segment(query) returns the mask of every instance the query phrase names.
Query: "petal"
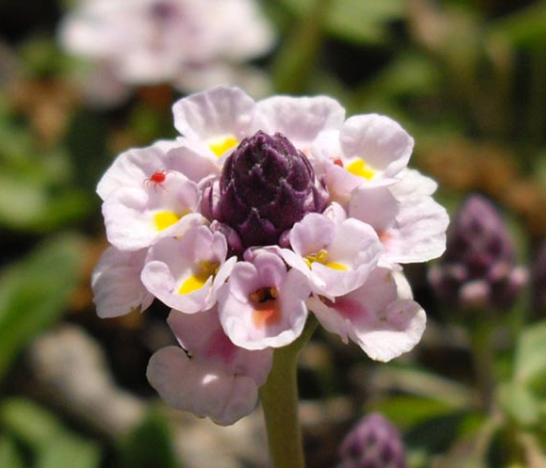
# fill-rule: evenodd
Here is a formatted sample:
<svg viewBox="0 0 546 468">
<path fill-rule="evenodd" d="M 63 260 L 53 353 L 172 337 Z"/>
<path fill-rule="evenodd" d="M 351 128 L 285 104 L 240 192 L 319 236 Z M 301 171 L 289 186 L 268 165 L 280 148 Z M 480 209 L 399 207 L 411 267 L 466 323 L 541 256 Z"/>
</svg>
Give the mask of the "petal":
<svg viewBox="0 0 546 468">
<path fill-rule="evenodd" d="M 353 191 L 349 204 L 348 211 L 349 216 L 364 222 L 372 226 L 376 231 L 381 232 L 386 230 L 392 226 L 395 222 L 395 218 L 399 210 L 399 204 L 391 192 L 388 187 L 362 186 Z"/>
<path fill-rule="evenodd" d="M 250 350 L 254 350 L 284 346 L 292 342 L 301 334 L 307 315 L 307 310 L 305 302 L 309 294 L 309 288 L 307 280 L 303 274 L 294 269 L 288 271 L 282 283 L 275 285 L 277 292 L 276 299 L 258 303 L 254 302 L 250 296 L 260 288 L 274 286 L 261 281 L 258 269 L 251 276 L 251 268 L 242 264 L 248 262 L 242 262 L 234 266 L 229 282 L 226 287 L 220 291 L 218 296 L 220 321 L 225 332 L 236 345 Z M 245 275 L 239 277 L 240 272 Z"/>
<path fill-rule="evenodd" d="M 444 252 L 446 243 L 446 232 L 449 220 L 446 210 L 430 197 L 419 197 L 401 205 L 399 213 L 396 218 L 396 225 L 387 231 L 382 237 L 385 247 L 384 260 L 395 263 L 411 263 L 427 261 L 439 257 Z"/>
<path fill-rule="evenodd" d="M 219 86 L 203 92 L 194 94 L 178 101 L 173 107 L 175 127 L 181 134 L 194 139 L 206 140 L 221 136 L 233 135 L 239 141 L 247 134 L 249 126 L 252 122 L 255 103 L 245 92 L 238 88 L 223 86 Z"/>
<path fill-rule="evenodd" d="M 200 417 L 209 417 L 219 425 L 230 425 L 252 412 L 258 401 L 258 390 L 254 381 L 249 377 L 229 374 L 222 365 L 190 359 L 181 348 L 172 346 L 161 349 L 152 356 L 147 371 L 147 377 L 150 383 L 167 403 L 177 409 L 189 411 Z"/>
<path fill-rule="evenodd" d="M 202 361 L 215 362 L 224 365 L 228 373 L 247 376 L 253 379 L 257 386 L 263 385 L 266 381 L 272 365 L 273 349 L 268 349 L 252 351 L 235 346 L 223 331 L 218 316 L 217 307 L 197 314 L 189 315 L 173 309 L 168 318 L 168 324 L 183 348 L 189 352 L 194 358 Z"/>
<path fill-rule="evenodd" d="M 345 114 L 343 107 L 335 100 L 326 96 L 308 97 L 299 97 L 277 96 L 257 102 L 257 130 L 260 129 L 267 133 L 272 134 L 279 132 L 287 138 L 295 145 L 301 149 L 310 149 L 313 141 L 321 131 L 341 127 Z"/>
<path fill-rule="evenodd" d="M 154 172 L 172 169 L 165 164 L 164 159 L 169 150 L 177 147 L 179 143 L 174 141 L 161 140 L 148 147 L 131 149 L 120 154 L 102 177 L 97 186 L 97 194 L 104 200 L 110 196 L 116 190 L 123 187 L 135 187 L 142 188 L 145 184 L 145 182 Z"/>
<path fill-rule="evenodd" d="M 383 171 L 385 177 L 392 177 L 405 168 L 410 158 L 414 143 L 412 137 L 396 122 L 388 117 L 375 114 L 353 116 L 347 119 L 341 131 L 341 141 L 344 155 L 348 157 L 356 156 L 362 159 L 375 170 Z"/>
<path fill-rule="evenodd" d="M 143 311 L 150 306 L 154 298 L 146 289 L 139 278 L 144 262 L 146 251 L 124 252 L 110 246 L 102 255 L 92 275 L 92 286 L 98 317 L 107 318 L 125 315 L 136 309 Z"/>
</svg>

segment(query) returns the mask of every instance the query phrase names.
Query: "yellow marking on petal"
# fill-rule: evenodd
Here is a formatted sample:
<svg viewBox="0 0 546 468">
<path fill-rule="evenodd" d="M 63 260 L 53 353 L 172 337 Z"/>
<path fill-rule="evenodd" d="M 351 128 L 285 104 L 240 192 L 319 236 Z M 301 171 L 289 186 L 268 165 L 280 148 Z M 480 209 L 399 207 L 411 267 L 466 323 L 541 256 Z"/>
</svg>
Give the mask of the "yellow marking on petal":
<svg viewBox="0 0 546 468">
<path fill-rule="evenodd" d="M 347 267 L 339 263 L 335 262 L 326 262 L 325 265 L 327 267 L 337 270 L 343 271 L 347 271 L 348 270 Z"/>
<path fill-rule="evenodd" d="M 189 278 L 185 280 L 181 286 L 178 291 L 179 294 L 188 294 L 198 290 L 204 286 L 210 276 L 209 274 L 203 272 L 195 275 L 190 276 Z"/>
<path fill-rule="evenodd" d="M 320 263 L 327 267 L 337 270 L 343 271 L 347 271 L 348 269 L 347 267 L 339 263 L 335 262 L 327 262 L 328 257 L 328 253 L 325 249 L 321 249 L 320 251 L 315 254 L 307 255 L 306 257 L 302 258 L 309 268 L 311 268 L 312 264 L 316 262 Z"/>
<path fill-rule="evenodd" d="M 217 157 L 221 157 L 225 152 L 231 149 L 236 146 L 238 142 L 236 138 L 232 136 L 220 138 L 212 141 L 208 145 L 211 150 Z"/>
<path fill-rule="evenodd" d="M 180 220 L 181 216 L 176 213 L 172 211 L 163 211 L 155 214 L 153 218 L 157 231 L 161 231 L 175 224 Z"/>
<path fill-rule="evenodd" d="M 363 159 L 357 159 L 348 165 L 346 169 L 351 173 L 357 176 L 370 180 L 375 176 L 375 172 L 369 167 Z"/>
</svg>

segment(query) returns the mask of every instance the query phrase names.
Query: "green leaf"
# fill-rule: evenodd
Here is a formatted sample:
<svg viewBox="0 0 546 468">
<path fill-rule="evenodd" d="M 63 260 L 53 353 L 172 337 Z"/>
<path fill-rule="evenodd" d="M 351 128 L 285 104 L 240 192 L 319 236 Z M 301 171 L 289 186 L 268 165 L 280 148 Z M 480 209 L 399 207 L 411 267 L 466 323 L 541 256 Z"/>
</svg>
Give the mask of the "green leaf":
<svg viewBox="0 0 546 468">
<path fill-rule="evenodd" d="M 120 468 L 182 468 L 173 448 L 172 438 L 169 423 L 162 412 L 158 408 L 152 407 L 145 420 L 132 431 L 122 445 L 120 454 L 121 458 Z"/>
<path fill-rule="evenodd" d="M 498 40 L 510 43 L 512 46 L 528 49 L 542 49 L 546 43 L 546 2 L 536 2 L 535 4 L 519 11 L 509 16 L 504 17 L 491 25 L 489 32 L 490 39 L 493 41 Z"/>
<path fill-rule="evenodd" d="M 501 385 L 498 390 L 498 400 L 500 405 L 507 414 L 520 425 L 525 427 L 534 425 L 539 421 L 540 415 L 540 407 L 539 400 L 531 391 L 527 386 L 519 382 L 509 382 Z"/>
<path fill-rule="evenodd" d="M 385 41 L 388 37 L 388 33 L 385 27 L 386 23 L 403 17 L 405 6 L 403 0 L 387 0 L 375 1 L 353 0 L 335 0 L 332 5 L 327 24 L 327 30 L 333 35 L 346 40 L 360 44 L 376 44 Z M 314 0 L 283 0 L 284 5 L 300 17 L 306 17 L 311 10 Z"/>
<path fill-rule="evenodd" d="M 60 235 L 41 245 L 25 259 L 0 273 L 0 380 L 19 351 L 31 340 L 61 318 L 71 294 L 79 279 L 84 258 L 82 238 L 73 235 Z"/>
<path fill-rule="evenodd" d="M 516 349 L 515 360 L 514 364 L 515 368 L 514 378 L 517 383 L 538 387 L 546 384 L 546 320 L 528 327 L 522 333 Z"/>
<path fill-rule="evenodd" d="M 100 466 L 101 454 L 97 444 L 74 436 L 66 435 L 54 440 L 39 454 L 36 466 L 39 468 L 95 468 Z"/>
<path fill-rule="evenodd" d="M 99 466 L 101 457 L 99 446 L 94 442 L 82 438 L 68 431 L 61 422 L 51 413 L 44 408 L 30 400 L 22 398 L 10 398 L 0 408 L 0 421 L 7 432 L 17 438 L 28 447 L 36 459 L 36 468 L 94 468 Z"/>
<path fill-rule="evenodd" d="M 404 428 L 410 427 L 441 416 L 452 414 L 454 410 L 453 406 L 439 400 L 435 400 L 411 395 L 403 395 L 384 399 L 378 403 L 372 405 L 369 409 L 373 411 L 377 411 L 381 413 L 399 427 Z"/>
<path fill-rule="evenodd" d="M 24 464 L 23 459 L 19 451 L 17 446 L 14 441 L 10 438 L 3 435 L 0 439 L 0 467 L 5 468 L 24 468 Z"/>
<path fill-rule="evenodd" d="M 38 451 L 44 448 L 54 439 L 60 436 L 64 433 L 64 429 L 61 423 L 51 413 L 32 401 L 24 398 L 11 398 L 4 401 L 0 409 L 0 421 L 5 429 L 34 451 Z"/>
</svg>

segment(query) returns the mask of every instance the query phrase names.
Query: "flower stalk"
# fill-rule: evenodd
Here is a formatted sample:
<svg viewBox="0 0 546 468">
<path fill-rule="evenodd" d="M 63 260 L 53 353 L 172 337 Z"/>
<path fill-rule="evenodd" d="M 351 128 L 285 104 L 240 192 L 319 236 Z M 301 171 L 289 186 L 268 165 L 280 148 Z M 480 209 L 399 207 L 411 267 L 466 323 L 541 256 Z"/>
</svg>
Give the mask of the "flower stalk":
<svg viewBox="0 0 546 468">
<path fill-rule="evenodd" d="M 317 326 L 318 322 L 314 317 L 310 316 L 300 337 L 290 345 L 276 350 L 274 356 L 273 367 L 266 383 L 260 390 L 261 401 L 264 414 L 271 462 L 273 468 L 305 468 L 305 463 L 301 431 L 298 414 L 297 361 L 300 352 L 311 337 Z"/>
</svg>

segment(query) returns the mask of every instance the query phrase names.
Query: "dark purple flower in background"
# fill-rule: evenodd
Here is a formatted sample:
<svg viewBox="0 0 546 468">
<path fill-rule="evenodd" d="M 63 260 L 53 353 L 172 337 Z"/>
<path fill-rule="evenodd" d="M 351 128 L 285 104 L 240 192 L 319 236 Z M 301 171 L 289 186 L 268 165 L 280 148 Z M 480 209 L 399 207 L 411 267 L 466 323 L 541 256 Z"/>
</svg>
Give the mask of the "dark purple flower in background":
<svg viewBox="0 0 546 468">
<path fill-rule="evenodd" d="M 516 249 L 504 222 L 494 205 L 482 196 L 474 195 L 467 198 L 460 207 L 455 219 L 448 231 L 446 252 L 437 264 L 430 271 L 429 279 L 439 298 L 447 303 L 467 308 L 483 308 L 491 306 L 500 309 L 506 309 L 512 306 L 525 281 L 525 270 L 516 266 Z"/>
<path fill-rule="evenodd" d="M 239 234 L 244 247 L 278 244 L 280 236 L 308 213 L 313 212 L 322 212 L 328 203 L 328 192 L 316 181 L 313 168 L 305 155 L 299 151 L 282 135 L 278 133 L 272 136 L 259 131 L 254 135 L 244 140 L 227 159 L 224 165 L 218 193 L 213 196 L 219 200 L 212 209 L 212 214 L 215 219 L 230 226 Z"/>
<path fill-rule="evenodd" d="M 337 468 L 407 468 L 405 450 L 398 429 L 379 413 L 374 413 L 361 419 L 346 436 L 341 445 L 340 452 L 340 462 Z"/>
<path fill-rule="evenodd" d="M 532 305 L 535 312 L 542 314 L 546 314 L 546 241 L 544 241 L 538 251 L 533 264 L 531 275 Z"/>
</svg>

